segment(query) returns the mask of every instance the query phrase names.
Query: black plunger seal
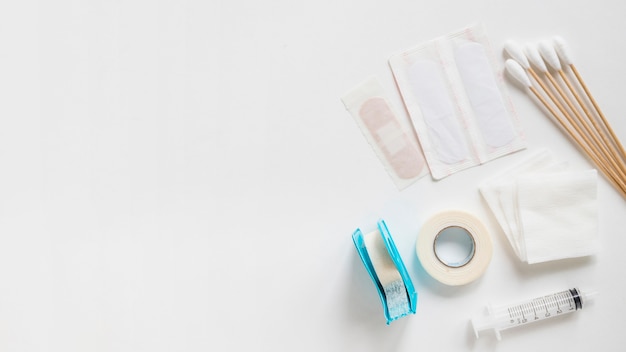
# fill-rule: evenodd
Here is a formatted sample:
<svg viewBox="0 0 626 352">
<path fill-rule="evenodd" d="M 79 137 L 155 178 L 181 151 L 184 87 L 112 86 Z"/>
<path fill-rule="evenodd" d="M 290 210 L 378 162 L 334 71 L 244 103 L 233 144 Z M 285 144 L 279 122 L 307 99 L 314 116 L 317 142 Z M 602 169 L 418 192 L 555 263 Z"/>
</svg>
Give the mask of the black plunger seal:
<svg viewBox="0 0 626 352">
<path fill-rule="evenodd" d="M 569 290 L 573 297 L 575 303 L 576 309 L 577 310 L 582 309 L 582 301 L 580 295 L 580 293 L 577 288 L 574 288 Z"/>
</svg>

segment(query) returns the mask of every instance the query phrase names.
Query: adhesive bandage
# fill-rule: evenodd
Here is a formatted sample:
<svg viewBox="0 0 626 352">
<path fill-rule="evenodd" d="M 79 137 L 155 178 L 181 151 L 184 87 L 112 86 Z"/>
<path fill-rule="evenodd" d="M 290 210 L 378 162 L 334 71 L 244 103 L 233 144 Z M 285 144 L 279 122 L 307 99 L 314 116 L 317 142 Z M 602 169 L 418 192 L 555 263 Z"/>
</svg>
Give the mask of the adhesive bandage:
<svg viewBox="0 0 626 352">
<path fill-rule="evenodd" d="M 353 233 L 352 237 L 358 253 L 364 265 L 376 287 L 383 306 L 384 313 L 388 324 L 393 321 L 409 314 L 414 314 L 416 310 L 417 294 L 408 273 L 398 252 L 385 222 L 381 219 L 378 223 L 378 229 L 364 235 L 359 228 Z"/>
<path fill-rule="evenodd" d="M 407 187 L 421 177 L 428 173 L 425 161 L 416 138 L 413 133 L 402 126 L 383 89 L 376 79 L 372 78 L 347 93 L 342 99 L 346 108 L 351 114 L 359 126 L 363 134 L 378 156 L 396 185 L 401 190 Z"/>
<path fill-rule="evenodd" d="M 439 38 L 392 56 L 389 63 L 414 127 L 433 178 L 440 179 L 463 169 L 481 164 L 525 147 L 522 130 L 506 91 L 501 75 L 495 73 L 496 61 L 493 56 L 483 26 L 474 26 L 444 37 Z"/>
</svg>

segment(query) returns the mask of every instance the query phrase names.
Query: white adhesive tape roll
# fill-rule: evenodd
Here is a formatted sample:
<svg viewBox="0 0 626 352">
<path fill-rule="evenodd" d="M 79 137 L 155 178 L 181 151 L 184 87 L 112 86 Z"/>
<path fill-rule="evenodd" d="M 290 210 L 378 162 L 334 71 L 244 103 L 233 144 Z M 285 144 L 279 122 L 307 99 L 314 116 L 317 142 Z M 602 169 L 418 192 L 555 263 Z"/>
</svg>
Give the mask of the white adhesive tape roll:
<svg viewBox="0 0 626 352">
<path fill-rule="evenodd" d="M 434 278 L 444 284 L 454 286 L 467 284 L 479 278 L 484 272 L 491 261 L 493 248 L 491 239 L 485 226 L 474 216 L 466 212 L 453 210 L 440 213 L 430 218 L 422 227 L 417 238 L 416 249 L 417 255 L 424 269 Z M 449 262 L 442 259 L 437 255 L 435 244 L 438 238 L 444 231 L 451 228 L 461 228 L 469 235 L 471 248 L 466 259 L 460 262 Z"/>
</svg>

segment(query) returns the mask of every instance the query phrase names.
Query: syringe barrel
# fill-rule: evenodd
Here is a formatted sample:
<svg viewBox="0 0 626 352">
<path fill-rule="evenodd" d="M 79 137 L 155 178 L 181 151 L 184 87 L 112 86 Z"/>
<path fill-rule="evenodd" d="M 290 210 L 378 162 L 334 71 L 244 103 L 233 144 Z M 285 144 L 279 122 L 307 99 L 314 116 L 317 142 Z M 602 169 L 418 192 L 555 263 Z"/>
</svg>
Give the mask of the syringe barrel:
<svg viewBox="0 0 626 352">
<path fill-rule="evenodd" d="M 566 314 L 574 312 L 582 308 L 584 303 L 583 296 L 577 288 L 573 288 L 552 294 L 539 297 L 526 301 L 510 305 L 490 308 L 489 317 L 473 320 L 475 332 L 478 338 L 478 331 L 486 329 L 494 329 L 499 339 L 499 331 Z"/>
</svg>

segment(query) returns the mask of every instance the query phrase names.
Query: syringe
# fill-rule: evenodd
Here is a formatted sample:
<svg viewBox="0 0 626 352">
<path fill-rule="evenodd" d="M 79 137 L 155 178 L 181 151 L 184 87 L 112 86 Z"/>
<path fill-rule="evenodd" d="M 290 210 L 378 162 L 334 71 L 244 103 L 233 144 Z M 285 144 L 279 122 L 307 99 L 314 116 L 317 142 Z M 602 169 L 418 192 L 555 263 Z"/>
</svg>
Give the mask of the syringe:
<svg viewBox="0 0 626 352">
<path fill-rule="evenodd" d="M 534 322 L 574 312 L 581 309 L 587 305 L 596 292 L 588 292 L 582 293 L 578 288 L 574 288 L 525 301 L 520 303 L 499 307 L 493 307 L 489 306 L 489 316 L 472 319 L 472 322 L 476 338 L 479 337 L 479 331 L 493 329 L 499 341 L 501 338 L 500 331 L 511 328 L 520 326 Z"/>
</svg>

